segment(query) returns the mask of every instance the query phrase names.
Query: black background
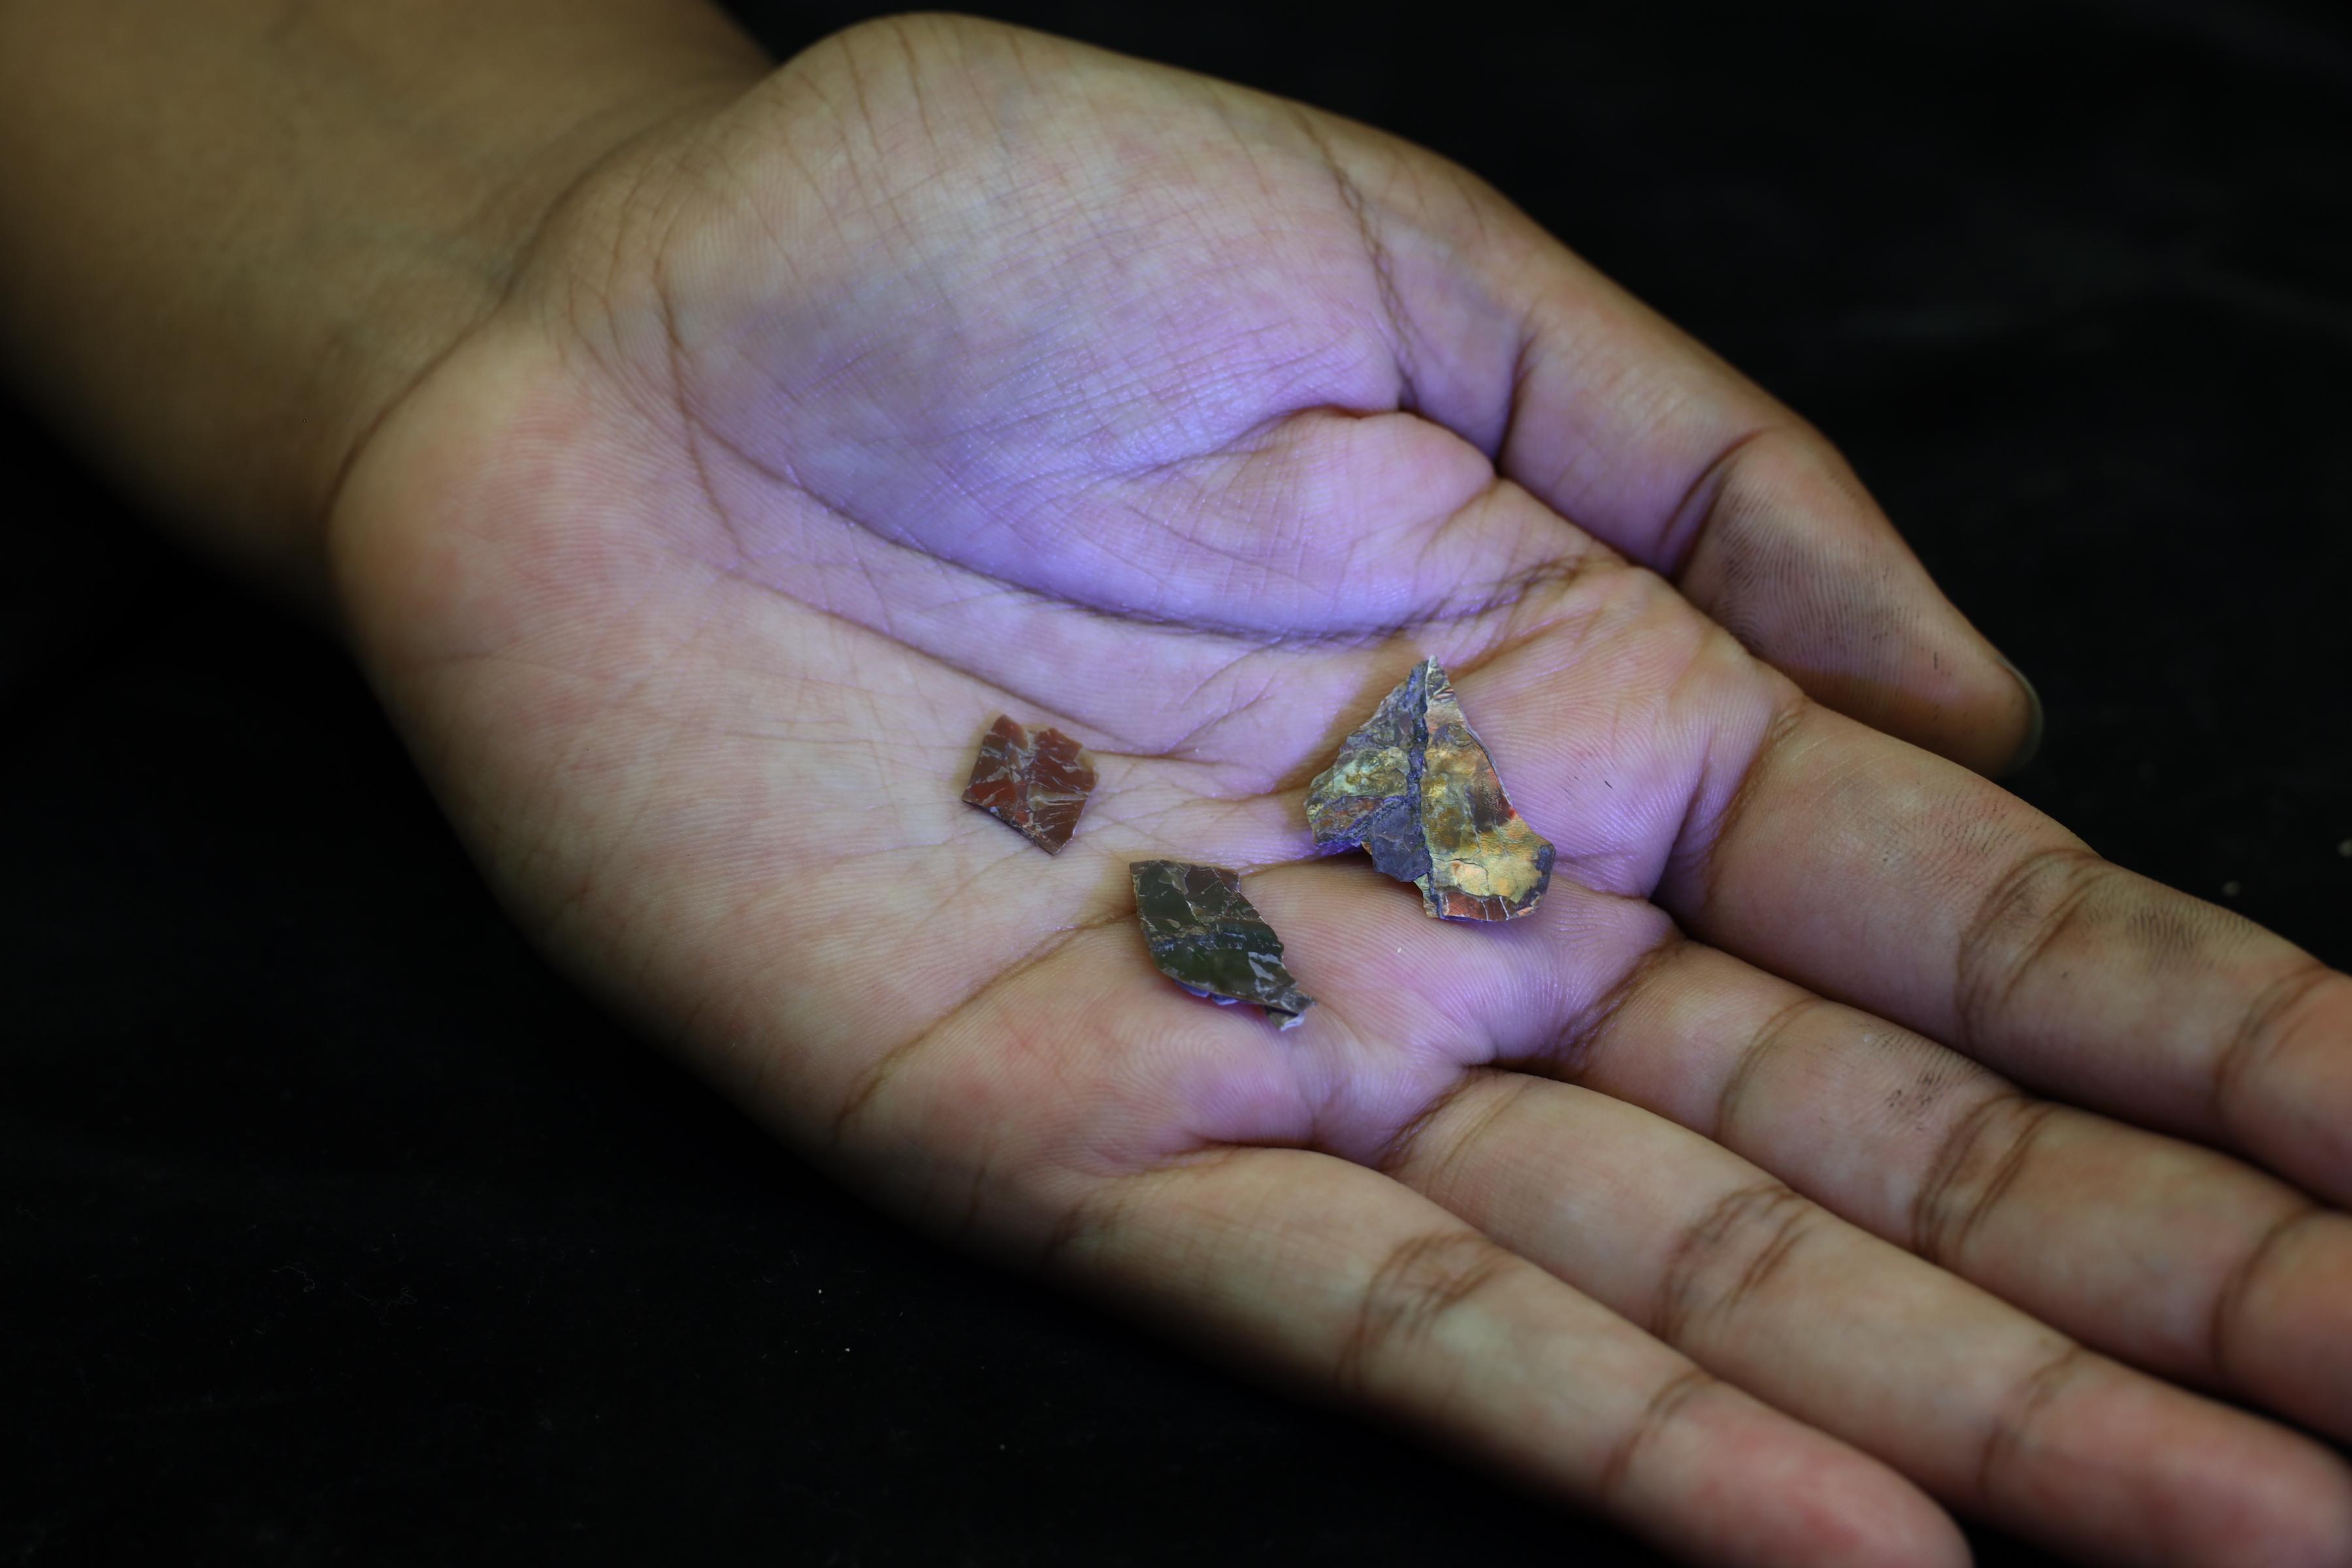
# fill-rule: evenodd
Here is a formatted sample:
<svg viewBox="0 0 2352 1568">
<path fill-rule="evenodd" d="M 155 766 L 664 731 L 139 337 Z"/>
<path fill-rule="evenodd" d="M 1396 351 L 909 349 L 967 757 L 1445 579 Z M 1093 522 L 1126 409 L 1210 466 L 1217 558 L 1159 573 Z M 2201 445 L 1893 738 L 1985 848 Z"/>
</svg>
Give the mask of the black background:
<svg viewBox="0 0 2352 1568">
<path fill-rule="evenodd" d="M 1085 1307 L 942 1253 L 864 1212 L 574 994 L 508 930 L 337 648 L 166 543 L 11 409 L 0 412 L 13 506 L 0 592 L 0 1560 L 310 1563 L 529 1558 L 1008 1564 L 1650 1562 L 1619 1537 L 1382 1433 L 1263 1394 Z M 1841 443 L 1961 605 L 2041 684 L 2049 741 L 2016 787 L 2119 860 L 2250 913 L 2341 966 L 2352 959 L 2352 723 L 2347 718 L 2352 329 L 2352 31 L 2340 10 L 2263 5 L 1565 5 L 1540 29 L 1479 6 L 1331 5 L 1034 6 L 1011 17 L 1252 83 L 1386 125 L 1478 168 L 1578 247 L 1812 417 Z M 738 9 L 782 51 L 863 13 L 747 4 Z M 1988 1533 L 1988 1561 L 2042 1561 Z"/>
</svg>

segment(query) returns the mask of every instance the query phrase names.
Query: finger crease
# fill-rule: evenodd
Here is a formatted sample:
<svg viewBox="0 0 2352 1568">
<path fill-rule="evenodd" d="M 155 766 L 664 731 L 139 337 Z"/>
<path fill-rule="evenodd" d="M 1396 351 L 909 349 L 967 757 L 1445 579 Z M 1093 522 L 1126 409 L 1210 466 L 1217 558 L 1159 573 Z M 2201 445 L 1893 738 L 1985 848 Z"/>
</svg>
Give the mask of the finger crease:
<svg viewBox="0 0 2352 1568">
<path fill-rule="evenodd" d="M 1356 1319 L 1342 1340 L 1332 1375 L 1339 1389 L 1360 1394 L 1365 1392 L 1368 1369 L 1377 1356 L 1427 1338 L 1438 1321 L 1485 1289 L 1519 1260 L 1511 1253 L 1475 1231 L 1448 1231 L 1413 1237 L 1397 1246 L 1367 1280 Z"/>
<path fill-rule="evenodd" d="M 1212 1144 L 1163 1159 L 1149 1168 L 1102 1180 L 1093 1190 L 1065 1207 L 1030 1258 L 1030 1266 L 1041 1273 L 1060 1264 L 1071 1247 L 1087 1236 L 1115 1229 L 1150 1186 L 1182 1173 L 1211 1167 L 1256 1152 L 1255 1146 Z"/>
<path fill-rule="evenodd" d="M 1488 1129 L 1536 1079 L 1490 1069 L 1475 1069 L 1438 1095 L 1378 1152 L 1370 1164 L 1383 1174 L 1396 1175 L 1416 1159 L 1422 1139 L 1430 1128 L 1475 1089 L 1496 1088 L 1490 1103 L 1476 1112 L 1475 1119 L 1454 1137 L 1424 1180 L 1412 1184 L 1426 1194 L 1434 1192 L 1469 1148 L 1483 1139 Z M 1512 1082 L 1497 1082 L 1507 1077 Z"/>
<path fill-rule="evenodd" d="M 1997 1416 L 1980 1451 L 1976 1478 L 1976 1495 L 1980 1506 L 1991 1506 L 1994 1486 L 2015 1464 L 2026 1446 L 2031 1429 L 2063 1386 L 2086 1372 L 2095 1361 L 2083 1346 L 2070 1342 L 2025 1378 L 2006 1409 Z"/>
<path fill-rule="evenodd" d="M 1718 511 L 1737 463 L 1750 447 L 1766 437 L 1782 432 L 1783 426 L 1768 425 L 1748 428 L 1727 442 L 1695 477 L 1671 513 L 1655 552 L 1656 569 L 1670 580 L 1679 581 Z"/>
<path fill-rule="evenodd" d="M 1662 969 L 1687 946 L 1687 939 L 1676 929 L 1635 957 L 1608 989 L 1564 1028 L 1540 1063 L 1563 1080 L 1574 1083 L 1589 1068 L 1591 1056 L 1613 1026 L 1620 1015 Z"/>
<path fill-rule="evenodd" d="M 1956 949 L 1954 992 L 1959 1047 L 1972 1056 L 1993 1032 L 1993 1023 L 2008 1007 L 2023 978 L 2045 955 L 2092 892 L 2114 868 L 2085 847 L 2072 845 L 2037 850 L 2023 857 L 1984 898 Z M 2053 873 L 2067 879 L 2067 888 L 2046 911 L 2027 917 L 2034 922 L 2028 939 L 2009 957 L 1997 952 L 2005 930 L 2027 909 L 2038 884 Z"/>
<path fill-rule="evenodd" d="M 2288 1238 L 2309 1221 L 2327 1211 L 2306 1202 L 2272 1224 L 2230 1272 L 2216 1291 L 2210 1317 L 2208 1358 L 2212 1374 L 2227 1388 L 2237 1383 L 2230 1369 L 2229 1347 L 2240 1335 L 2246 1302 L 2259 1276 L 2272 1265 Z"/>
<path fill-rule="evenodd" d="M 1769 1179 L 1736 1190 L 1713 1204 L 1685 1228 L 1671 1254 L 1654 1299 L 1650 1319 L 1653 1334 L 1670 1343 L 1682 1343 L 1700 1312 L 1717 1317 L 1731 1314 L 1783 1262 L 1815 1215 L 1811 1205 L 1781 1182 Z M 1705 1299 L 1701 1282 L 1715 1263 L 1727 1258 L 1738 1239 L 1758 1232 L 1764 1234 L 1733 1281 L 1711 1301 Z"/>
<path fill-rule="evenodd" d="M 1725 1142 L 1727 1131 L 1763 1063 L 1785 1043 L 1794 1025 L 1818 1009 L 1834 1005 L 1818 995 L 1803 994 L 1774 1013 L 1743 1047 L 1721 1088 L 1709 1136 L 1719 1143 Z"/>
<path fill-rule="evenodd" d="M 2243 1097 L 2246 1084 L 2273 1051 L 2285 1032 L 2279 1026 L 2309 995 L 2335 978 L 2335 972 L 2315 959 L 2309 959 L 2267 985 L 2249 1006 L 2238 1028 L 2215 1058 L 2210 1076 L 2210 1101 L 2215 1124 L 2226 1128 L 2231 1125 L 2230 1108 Z"/>
<path fill-rule="evenodd" d="M 1927 1260 L 1943 1267 L 1958 1258 L 1966 1245 L 2013 1184 L 2042 1131 L 2060 1107 L 2006 1088 L 1980 1102 L 1956 1123 L 1945 1140 L 1912 1203 L 1913 1251 Z M 1954 1202 L 1991 1125 L 2004 1114 L 2014 1120 L 1998 1159 L 1963 1202 Z"/>
<path fill-rule="evenodd" d="M 1686 1367 L 1654 1391 L 1625 1436 L 1613 1445 L 1595 1483 L 1596 1501 L 1604 1507 L 1611 1506 L 1637 1458 L 1654 1443 L 1660 1432 L 1672 1423 L 1696 1395 L 1717 1382 L 1711 1374 L 1697 1366 Z"/>
<path fill-rule="evenodd" d="M 1799 696 L 1790 699 L 1771 718 L 1731 794 L 1706 830 L 1706 847 L 1700 852 L 1694 882 L 1698 895 L 1697 907 L 1703 910 L 1715 903 L 1722 848 L 1733 837 L 1746 812 L 1761 791 L 1763 779 L 1786 746 L 1791 742 L 1813 706 L 1808 699 Z M 1692 836 L 1693 827 L 1687 822 L 1678 833 L 1675 855 L 1681 855 L 1683 843 Z"/>
</svg>

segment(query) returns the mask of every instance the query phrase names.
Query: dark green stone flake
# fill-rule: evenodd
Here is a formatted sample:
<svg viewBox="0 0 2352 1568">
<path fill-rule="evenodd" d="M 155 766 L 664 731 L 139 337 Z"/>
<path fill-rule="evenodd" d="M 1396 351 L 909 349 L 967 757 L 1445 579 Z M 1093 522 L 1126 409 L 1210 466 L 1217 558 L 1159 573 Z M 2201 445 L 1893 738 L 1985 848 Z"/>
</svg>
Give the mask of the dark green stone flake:
<svg viewBox="0 0 2352 1568">
<path fill-rule="evenodd" d="M 1226 868 L 1168 860 L 1148 860 L 1129 864 L 1139 921 L 1157 967 L 1183 989 L 1226 1005 L 1242 1001 L 1258 1005 L 1285 1029 L 1296 1025 L 1313 1000 L 1301 993 L 1282 962 L 1283 943 L 1241 892 L 1238 874 Z"/>
</svg>

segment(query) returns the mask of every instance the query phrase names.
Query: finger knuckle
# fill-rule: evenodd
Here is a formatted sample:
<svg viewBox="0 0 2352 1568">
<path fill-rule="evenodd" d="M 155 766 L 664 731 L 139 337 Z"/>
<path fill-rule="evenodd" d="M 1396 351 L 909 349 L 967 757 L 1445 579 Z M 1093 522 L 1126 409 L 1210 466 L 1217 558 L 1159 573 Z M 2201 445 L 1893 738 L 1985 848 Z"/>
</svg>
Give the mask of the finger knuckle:
<svg viewBox="0 0 2352 1568">
<path fill-rule="evenodd" d="M 1367 1279 L 1352 1323 L 1341 1340 L 1332 1378 L 1343 1394 L 1363 1394 L 1386 1366 L 1426 1343 L 1443 1321 L 1506 1276 L 1517 1261 L 1512 1254 L 1485 1237 L 1470 1231 L 1447 1231 L 1414 1237 L 1396 1245 Z"/>
<path fill-rule="evenodd" d="M 1769 1179 L 1731 1192 L 1705 1209 L 1677 1235 L 1660 1277 L 1649 1319 L 1653 1331 L 1670 1343 L 1682 1343 L 1713 1325 L 1731 1321 L 1772 1280 L 1822 1222 L 1821 1211 L 1780 1182 Z"/>
<path fill-rule="evenodd" d="M 2088 917 L 2119 869 L 2084 846 L 2065 844 L 2039 847 L 2024 854 L 1986 890 L 1958 942 L 1955 960 L 1955 1010 L 1962 1044 L 1970 1048 L 1998 1034 L 2029 976 L 2063 949 L 2068 933 Z"/>
<path fill-rule="evenodd" d="M 1911 1248 L 1926 1260 L 1945 1267 L 1954 1264 L 2015 1184 L 2045 1126 L 2058 1108 L 2004 1085 L 1958 1116 L 1944 1131 L 1912 1200 Z"/>
</svg>

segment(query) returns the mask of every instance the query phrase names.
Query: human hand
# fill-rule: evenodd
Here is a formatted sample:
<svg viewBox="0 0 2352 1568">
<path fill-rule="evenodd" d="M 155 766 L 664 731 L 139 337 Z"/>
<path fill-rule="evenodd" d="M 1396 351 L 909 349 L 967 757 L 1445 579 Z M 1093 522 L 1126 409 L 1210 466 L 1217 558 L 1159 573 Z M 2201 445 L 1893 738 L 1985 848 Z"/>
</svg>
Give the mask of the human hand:
<svg viewBox="0 0 2352 1568">
<path fill-rule="evenodd" d="M 502 307 L 394 411 L 341 493 L 333 559 L 357 644 L 451 810 L 527 925 L 800 1143 L 921 1224 L 1124 1296 L 1185 1331 L 1343 1398 L 1398 1414 L 1693 1555 L 1740 1562 L 1945 1562 L 1960 1544 L 1921 1492 L 2087 1554 L 2131 1560 L 2343 1562 L 2352 1547 L 2352 1491 L 2318 1446 L 2167 1384 L 2212 1385 L 2340 1436 L 2352 1427 L 2346 1219 L 2242 1163 L 2124 1122 L 2225 1144 L 2337 1202 L 2352 1188 L 2345 982 L 2240 921 L 2105 867 L 2056 827 L 1970 773 L 1810 703 L 1722 627 L 1860 718 L 1990 768 L 2020 742 L 2023 702 L 1810 435 L 1440 163 L 1294 107 L 1002 28 L 929 21 L 859 29 L 807 55 L 740 105 L 638 142 L 579 187 Z M 1450 927 L 1355 860 L 1309 864 L 1299 795 L 1342 735 L 1421 653 L 1445 660 L 1519 807 L 1561 852 L 1542 910 L 1504 929 Z M 1160 855 L 1240 866 L 1318 1007 L 1296 1032 L 1186 999 L 1150 970 L 1132 925 L 1124 862 Z M 978 732 L 999 708 L 1086 737 L 1105 773 L 1076 842 L 1053 861 L 955 801 Z"/>
</svg>

